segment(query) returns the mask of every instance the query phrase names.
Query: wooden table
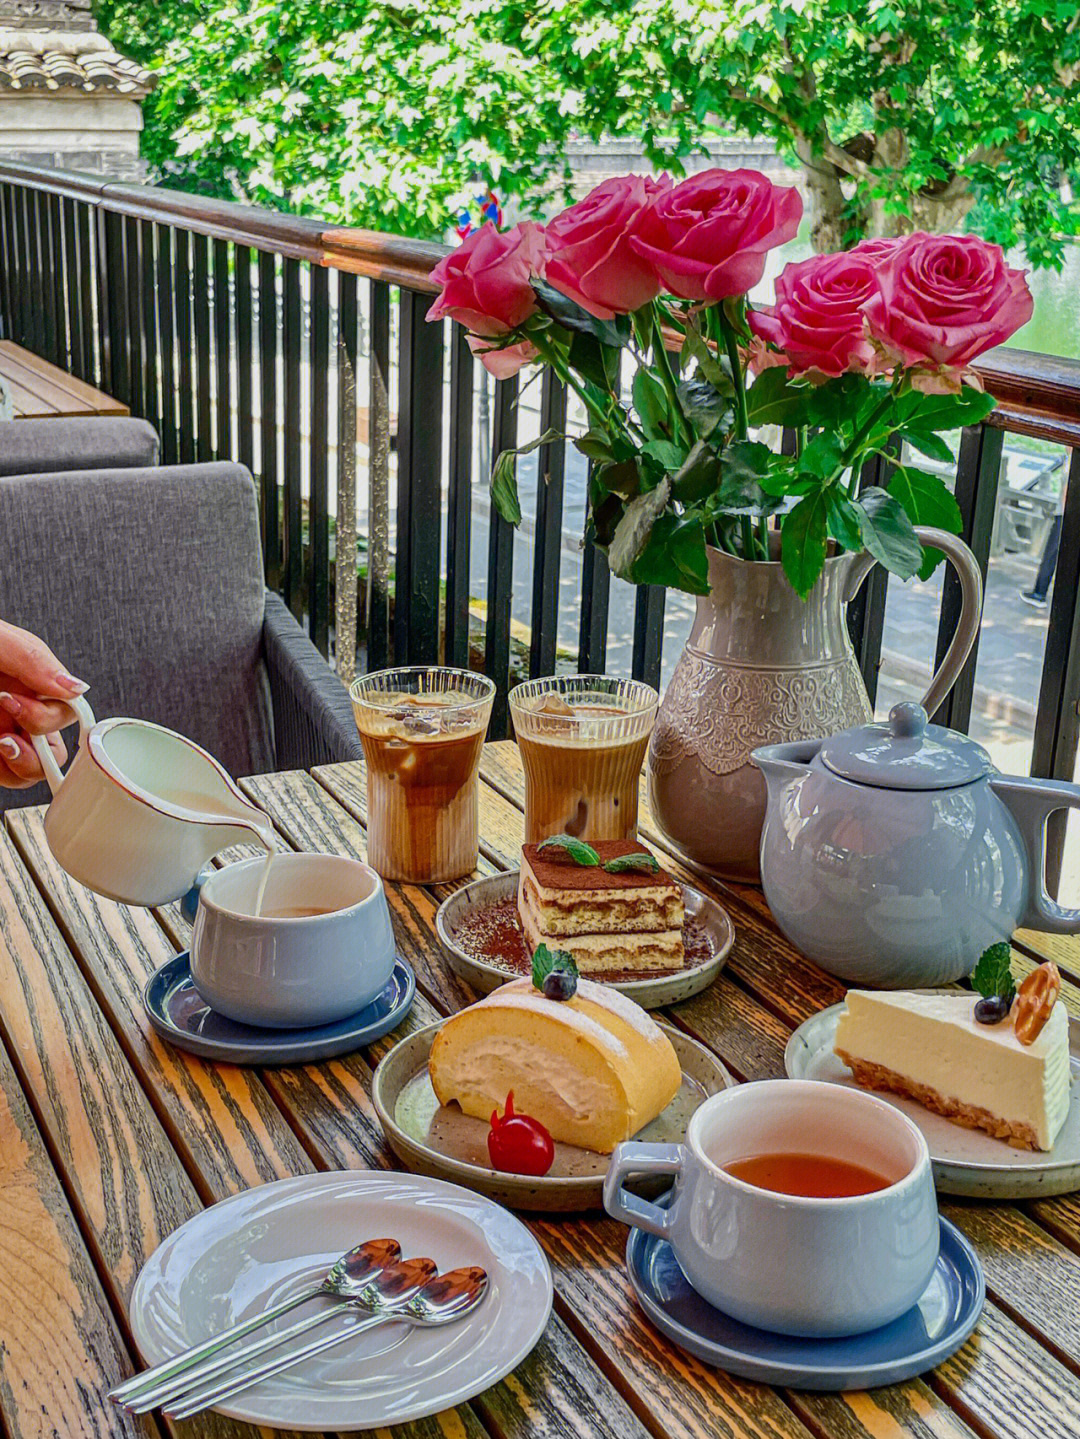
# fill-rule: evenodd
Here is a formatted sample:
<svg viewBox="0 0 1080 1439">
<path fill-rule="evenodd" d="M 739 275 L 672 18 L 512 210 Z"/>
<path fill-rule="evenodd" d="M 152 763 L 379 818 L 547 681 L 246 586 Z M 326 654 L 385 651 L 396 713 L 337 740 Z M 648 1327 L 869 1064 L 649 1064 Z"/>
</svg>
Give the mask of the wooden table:
<svg viewBox="0 0 1080 1439">
<path fill-rule="evenodd" d="M 15 419 L 100 416 L 127 416 L 130 412 L 126 405 L 10 340 L 2 340 L 0 344 L 0 378 L 11 395 Z"/>
<path fill-rule="evenodd" d="M 242 1188 L 318 1169 L 392 1167 L 370 1100 L 371 1068 L 399 1036 L 476 997 L 442 963 L 432 926 L 444 888 L 388 886 L 399 946 L 419 977 L 415 1010 L 399 1031 L 363 1052 L 322 1065 L 261 1071 L 206 1064 L 158 1041 L 145 1020 L 139 996 L 146 978 L 189 938 L 175 906 L 154 914 L 105 901 L 69 881 L 46 849 L 40 810 L 10 811 L 0 846 L 0 1429 L 10 1438 L 181 1434 L 234 1439 L 257 1431 L 213 1415 L 173 1427 L 125 1418 L 109 1406 L 104 1391 L 136 1367 L 125 1307 L 139 1268 L 160 1241 L 200 1208 Z M 977 1331 L 958 1354 L 925 1379 L 868 1393 L 822 1395 L 762 1388 L 705 1367 L 664 1341 L 638 1311 L 623 1272 L 625 1228 L 599 1215 L 531 1221 L 555 1274 L 555 1312 L 539 1347 L 509 1378 L 468 1405 L 393 1432 L 406 1439 L 571 1439 L 905 1439 L 1077 1439 L 1080 1427 L 1080 1195 L 1013 1205 L 943 1201 L 943 1210 L 974 1241 L 986 1269 L 989 1299 Z M 670 1011 L 673 1021 L 716 1050 L 743 1080 L 782 1075 L 782 1047 L 795 1024 L 841 996 L 843 987 L 794 954 L 779 936 L 757 891 L 716 886 L 736 925 L 737 940 L 726 969 L 710 990 Z M 349 764 L 243 782 L 297 849 L 365 854 L 363 766 Z M 482 873 L 516 865 L 522 830 L 522 774 L 515 746 L 492 743 L 484 752 L 481 795 Z M 1080 990 L 1067 982 L 1067 1003 L 1080 1014 Z M 646 815 L 642 834 L 658 842 Z"/>
</svg>

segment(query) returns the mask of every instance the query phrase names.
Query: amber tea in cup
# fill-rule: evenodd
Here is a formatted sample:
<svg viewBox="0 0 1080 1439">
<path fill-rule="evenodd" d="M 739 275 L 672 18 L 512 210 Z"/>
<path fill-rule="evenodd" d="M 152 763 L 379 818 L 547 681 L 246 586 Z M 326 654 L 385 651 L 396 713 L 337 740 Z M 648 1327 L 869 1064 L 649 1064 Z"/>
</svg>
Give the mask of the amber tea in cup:
<svg viewBox="0 0 1080 1439">
<path fill-rule="evenodd" d="M 354 681 L 350 692 L 367 768 L 368 862 L 385 879 L 420 883 L 445 882 L 473 872 L 478 858 L 478 769 L 495 689 L 490 680 L 468 671 L 446 668 L 411 667 L 381 671 Z"/>
<path fill-rule="evenodd" d="M 509 694 L 509 704 L 526 778 L 525 841 L 534 844 L 553 834 L 564 833 L 589 841 L 635 838 L 637 826 L 639 777 L 660 699 L 656 691 L 644 683 L 588 674 L 537 679 L 519 684 Z"/>
<path fill-rule="evenodd" d="M 758 1188 L 785 1195 L 819 1198 L 843 1198 L 873 1193 L 888 1187 L 894 1180 L 868 1167 L 826 1154 L 793 1152 L 761 1153 L 721 1165 L 728 1174 Z"/>
</svg>

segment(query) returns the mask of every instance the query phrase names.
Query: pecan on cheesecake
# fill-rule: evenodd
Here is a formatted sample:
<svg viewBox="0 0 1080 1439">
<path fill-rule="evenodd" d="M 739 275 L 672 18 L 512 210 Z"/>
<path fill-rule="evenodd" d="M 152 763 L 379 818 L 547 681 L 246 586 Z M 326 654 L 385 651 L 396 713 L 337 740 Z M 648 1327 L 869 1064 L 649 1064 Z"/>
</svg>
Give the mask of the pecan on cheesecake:
<svg viewBox="0 0 1080 1439">
<path fill-rule="evenodd" d="M 607 862 L 646 852 L 638 841 L 593 841 L 599 864 L 581 865 L 563 848 L 530 844 L 523 846 L 517 906 L 523 933 L 531 952 L 542 943 L 570 954 L 583 974 L 625 971 L 655 972 L 680 969 L 684 962 L 683 934 L 684 910 L 681 886 L 665 870 L 624 869 L 612 874 L 603 868 Z"/>
</svg>

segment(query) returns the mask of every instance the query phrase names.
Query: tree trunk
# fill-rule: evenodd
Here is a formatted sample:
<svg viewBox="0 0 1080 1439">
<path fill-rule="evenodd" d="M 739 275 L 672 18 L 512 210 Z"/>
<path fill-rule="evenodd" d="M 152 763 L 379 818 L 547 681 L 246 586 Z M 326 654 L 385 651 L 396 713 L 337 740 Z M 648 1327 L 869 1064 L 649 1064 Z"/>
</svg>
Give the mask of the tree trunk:
<svg viewBox="0 0 1080 1439">
<path fill-rule="evenodd" d="M 803 165 L 806 185 L 810 200 L 811 240 L 816 254 L 842 249 L 844 234 L 848 226 L 845 216 L 847 202 L 836 167 L 818 155 L 813 154 L 807 145 L 799 144 L 796 148 Z"/>
</svg>

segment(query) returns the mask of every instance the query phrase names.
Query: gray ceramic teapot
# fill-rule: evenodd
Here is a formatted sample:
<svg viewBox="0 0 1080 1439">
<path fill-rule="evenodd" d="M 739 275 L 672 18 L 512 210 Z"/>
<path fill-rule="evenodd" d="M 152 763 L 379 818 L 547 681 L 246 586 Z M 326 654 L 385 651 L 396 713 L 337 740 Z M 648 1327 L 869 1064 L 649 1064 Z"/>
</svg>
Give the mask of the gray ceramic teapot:
<svg viewBox="0 0 1080 1439">
<path fill-rule="evenodd" d="M 767 809 L 761 844 L 762 884 L 776 922 L 797 948 L 829 972 L 847 981 L 896 988 L 941 985 L 969 974 L 986 946 L 1009 938 L 1019 925 L 1056 933 L 1080 931 L 1080 912 L 1058 905 L 1045 890 L 1044 822 L 1051 811 L 1080 806 L 1080 785 L 1000 775 L 984 748 L 961 734 L 930 724 L 921 705 L 905 703 L 894 706 L 887 722 L 864 725 L 826 738 L 760 747 L 752 754 L 767 783 Z"/>
</svg>

